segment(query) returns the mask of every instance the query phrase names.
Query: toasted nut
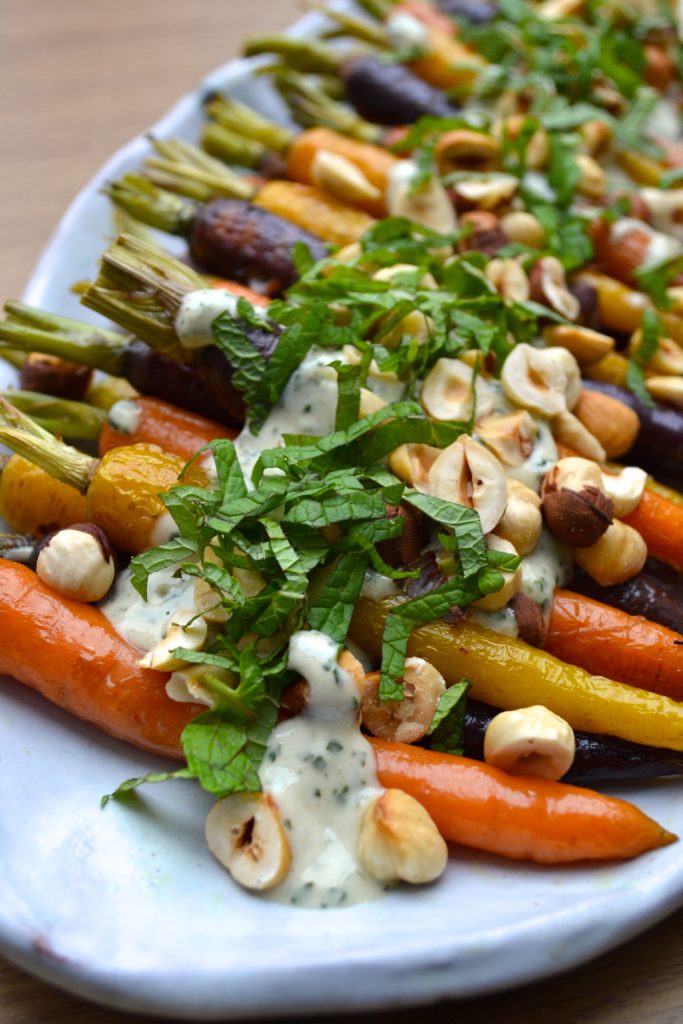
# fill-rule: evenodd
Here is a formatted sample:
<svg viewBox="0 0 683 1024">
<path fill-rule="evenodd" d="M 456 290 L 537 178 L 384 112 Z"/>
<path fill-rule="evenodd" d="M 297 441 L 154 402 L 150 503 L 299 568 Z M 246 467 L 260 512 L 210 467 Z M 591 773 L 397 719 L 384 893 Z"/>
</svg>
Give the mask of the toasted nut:
<svg viewBox="0 0 683 1024">
<path fill-rule="evenodd" d="M 512 257 L 503 259 L 492 259 L 485 268 L 485 275 L 502 297 L 513 302 L 524 302 L 529 299 L 530 289 L 528 277 L 518 261 Z"/>
<path fill-rule="evenodd" d="M 648 477 L 645 471 L 637 467 L 625 467 L 618 473 L 610 473 L 602 472 L 603 489 L 612 502 L 615 516 L 624 517 L 631 513 L 639 504 L 643 496 Z"/>
<path fill-rule="evenodd" d="M 344 156 L 325 149 L 316 150 L 310 169 L 312 182 L 321 189 L 342 200 L 350 202 L 376 201 L 382 198 L 380 190 L 370 182 L 358 166 Z"/>
<path fill-rule="evenodd" d="M 525 211 L 513 211 L 501 217 L 500 226 L 510 240 L 534 248 L 542 248 L 546 240 L 546 231 L 537 217 Z"/>
<path fill-rule="evenodd" d="M 472 508 L 479 514 L 484 535 L 493 530 L 502 517 L 507 499 L 506 479 L 502 466 L 493 454 L 465 434 L 441 452 L 428 471 L 428 492 L 443 499 Z"/>
<path fill-rule="evenodd" d="M 488 611 L 496 611 L 503 607 L 520 591 L 522 580 L 522 570 L 521 565 L 511 572 L 500 570 L 504 581 L 501 589 L 474 602 L 475 607 Z M 515 556 L 519 555 L 514 546 L 507 540 L 493 534 L 491 534 L 485 538 L 487 547 L 491 550 Z"/>
<path fill-rule="evenodd" d="M 598 440 L 574 414 L 565 411 L 553 418 L 551 427 L 555 440 L 568 447 L 579 455 L 597 462 L 605 462 L 606 454 L 604 449 Z"/>
<path fill-rule="evenodd" d="M 489 211 L 509 202 L 519 189 L 519 179 L 511 175 L 503 174 L 497 174 L 487 179 L 468 180 L 464 179 L 457 181 L 450 187 L 458 199 L 469 206 L 482 210 Z"/>
<path fill-rule="evenodd" d="M 582 141 L 582 149 L 594 157 L 603 153 L 608 147 L 612 138 L 612 127 L 606 122 L 599 119 L 593 119 L 585 122 L 580 126 L 579 131 Z"/>
<path fill-rule="evenodd" d="M 617 519 L 610 526 L 593 546 L 579 548 L 575 552 L 576 561 L 596 582 L 605 587 L 622 583 L 636 575 L 643 569 L 647 555 L 647 547 L 644 540 L 636 530 Z"/>
<path fill-rule="evenodd" d="M 428 445 L 415 443 L 407 443 L 394 450 L 389 456 L 388 460 L 391 471 L 401 479 L 409 483 L 417 489 L 426 492 L 429 488 L 429 472 L 433 464 L 441 453 L 440 449 Z"/>
<path fill-rule="evenodd" d="M 646 205 L 651 223 L 659 231 L 671 234 L 683 242 L 683 189 L 679 188 L 672 189 L 642 188 L 639 193 Z"/>
<path fill-rule="evenodd" d="M 656 400 L 681 408 L 683 408 L 683 378 L 672 376 L 653 376 L 647 378 L 645 382 L 649 393 Z"/>
<path fill-rule="evenodd" d="M 523 343 L 515 346 L 503 365 L 501 380 L 506 395 L 518 405 L 547 416 L 555 416 L 575 406 L 579 398 L 581 390 L 581 377 L 578 363 L 567 349 L 556 347 L 544 349 L 536 349 L 527 344 Z"/>
<path fill-rule="evenodd" d="M 412 184 L 418 169 L 414 162 L 407 160 L 397 162 L 391 173 L 386 195 L 387 209 L 390 216 L 405 217 L 442 234 L 447 234 L 455 231 L 457 227 L 457 218 L 449 196 L 437 177 L 433 177 L 415 190 Z"/>
<path fill-rule="evenodd" d="M 207 622 L 218 623 L 224 623 L 229 619 L 231 612 L 223 606 L 223 597 L 221 591 L 210 584 L 205 580 L 198 578 L 195 583 L 193 597 L 195 608 Z M 264 578 L 259 572 L 252 570 L 246 570 L 235 567 L 232 572 L 246 598 L 256 596 L 266 585 Z M 209 545 L 204 550 L 203 559 L 210 564 L 222 566 L 222 561 Z"/>
<path fill-rule="evenodd" d="M 391 266 L 382 268 L 376 271 L 373 275 L 373 280 L 379 281 L 390 282 L 398 275 L 404 273 L 414 273 L 417 269 L 416 265 L 399 263 Z M 438 288 L 437 282 L 431 272 L 427 271 L 420 277 L 419 286 L 422 289 L 426 289 L 433 290 Z"/>
<path fill-rule="evenodd" d="M 174 671 L 183 667 L 187 663 L 171 653 L 177 648 L 184 648 L 194 651 L 201 650 L 206 640 L 208 630 L 206 620 L 198 615 L 196 608 L 176 611 L 169 622 L 165 637 L 154 646 L 138 663 L 143 667 L 163 671 Z"/>
<path fill-rule="evenodd" d="M 575 740 L 572 728 L 565 720 L 541 705 L 536 705 L 516 710 L 502 712 L 494 717 L 487 728 L 484 741 L 484 758 L 486 762 L 514 775 L 529 775 L 554 780 L 558 780 L 569 771 L 575 757 Z"/>
<path fill-rule="evenodd" d="M 477 251 L 489 255 L 493 255 L 509 243 L 509 239 L 502 229 L 498 217 L 493 213 L 482 210 L 471 210 L 461 216 L 461 228 L 466 229 L 458 244 L 459 252 Z"/>
<path fill-rule="evenodd" d="M 112 548 L 107 536 L 100 528 L 88 523 L 75 523 L 67 528 L 59 530 L 43 541 L 38 554 L 36 565 L 36 574 L 45 584 L 60 595 L 81 602 L 89 603 L 101 600 L 111 588 L 116 572 L 116 566 Z"/>
<path fill-rule="evenodd" d="M 406 660 L 402 679 L 404 695 L 402 700 L 381 701 L 379 697 L 380 674 L 376 672 L 367 674 L 364 679 L 361 716 L 363 725 L 375 736 L 388 740 L 409 743 L 414 743 L 426 735 L 431 724 L 440 699 L 446 688 L 442 675 L 428 662 L 421 658 L 411 657 Z"/>
<path fill-rule="evenodd" d="M 548 626 L 539 606 L 521 591 L 511 600 L 510 605 L 515 617 L 519 639 L 531 646 L 542 648 L 547 638 Z"/>
<path fill-rule="evenodd" d="M 362 387 L 360 390 L 359 416 L 362 418 L 368 416 L 386 406 L 386 402 L 376 394 L 370 390 Z"/>
<path fill-rule="evenodd" d="M 263 793 L 237 793 L 217 801 L 209 812 L 205 825 L 206 840 L 210 850 L 223 866 L 227 868 L 234 880 L 246 888 L 254 890 L 269 890 L 281 882 L 290 868 L 291 856 L 289 845 L 276 805 L 270 797 Z"/>
<path fill-rule="evenodd" d="M 209 690 L 202 683 L 202 677 L 208 672 L 231 685 L 234 680 L 230 678 L 226 670 L 202 663 L 201 665 L 187 665 L 173 672 L 165 685 L 166 692 L 170 699 L 180 702 L 200 703 L 211 707 L 215 706 L 216 700 Z"/>
<path fill-rule="evenodd" d="M 508 498 L 505 512 L 496 529 L 496 534 L 510 543 L 521 557 L 534 550 L 540 538 L 542 526 L 542 516 L 540 510 L 541 501 L 535 491 L 513 478 L 508 478 L 507 482 Z"/>
<path fill-rule="evenodd" d="M 545 256 L 536 262 L 532 268 L 530 275 L 531 297 L 536 301 L 556 311 L 569 320 L 574 321 L 578 319 L 580 312 L 580 305 L 577 298 L 570 292 L 567 286 L 564 268 L 558 259 L 552 256 Z"/>
<path fill-rule="evenodd" d="M 466 129 L 456 129 L 443 134 L 437 143 L 435 150 L 435 158 L 438 170 L 442 176 L 454 171 L 465 170 L 484 172 L 493 169 L 499 165 L 502 150 L 501 143 L 495 138 L 482 132 Z"/>
<path fill-rule="evenodd" d="M 543 128 L 538 128 L 527 142 L 524 156 L 527 168 L 536 170 L 546 167 L 549 157 L 549 141 L 547 131 Z M 513 114 L 494 124 L 494 131 L 500 138 L 517 139 L 526 126 L 527 114 Z"/>
<path fill-rule="evenodd" d="M 605 172 L 601 165 L 590 155 L 586 153 L 577 153 L 575 159 L 580 172 L 576 187 L 579 193 L 593 199 L 601 199 L 606 190 L 607 181 Z"/>
<path fill-rule="evenodd" d="M 544 0 L 537 8 L 536 13 L 538 17 L 550 21 L 564 18 L 581 13 L 585 5 L 585 0 Z"/>
<path fill-rule="evenodd" d="M 388 789 L 380 796 L 370 801 L 362 818 L 357 849 L 359 862 L 370 875 L 380 881 L 403 881 L 413 884 L 432 882 L 444 872 L 448 858 L 448 848 L 427 811 L 413 798 L 401 790 Z"/>
<path fill-rule="evenodd" d="M 428 341 L 434 334 L 434 325 L 432 319 L 419 310 L 414 309 L 383 333 L 378 333 L 378 338 L 386 348 L 391 349 L 399 345 L 403 337 L 408 336 L 422 344 Z M 380 329 L 385 320 L 381 320 L 379 325 Z"/>
<path fill-rule="evenodd" d="M 532 416 L 525 409 L 514 413 L 486 418 L 477 424 L 476 435 L 496 456 L 504 465 L 515 467 L 521 465 L 532 453 L 537 432 L 537 426 Z"/>
<path fill-rule="evenodd" d="M 629 451 L 635 441 L 640 428 L 640 421 L 636 412 L 619 400 L 596 391 L 586 388 L 582 391 L 574 413 L 581 422 L 600 443 L 604 449 L 607 458 L 617 458 Z"/>
<path fill-rule="evenodd" d="M 591 546 L 607 531 L 614 514 L 612 503 L 603 490 L 602 474 L 598 465 L 586 459 L 572 457 L 560 460 L 545 476 L 542 486 L 542 511 L 547 525 L 553 535 L 565 543 L 582 548 Z"/>
<path fill-rule="evenodd" d="M 554 325 L 544 328 L 544 338 L 549 345 L 560 346 L 568 349 L 575 357 L 580 366 L 589 365 L 601 359 L 613 351 L 615 344 L 614 338 L 610 336 L 583 326 L 575 325 Z"/>
<path fill-rule="evenodd" d="M 655 375 L 683 375 L 683 348 L 670 338 L 660 337 L 658 341 L 657 348 L 645 366 L 646 372 Z M 639 327 L 632 335 L 629 341 L 628 350 L 629 354 L 633 355 L 637 353 L 642 344 L 642 331 Z"/>
<path fill-rule="evenodd" d="M 423 407 L 430 417 L 443 420 L 469 420 L 472 414 L 475 401 L 477 418 L 487 416 L 493 409 L 495 402 L 494 392 L 480 375 L 475 380 L 473 370 L 465 363 L 458 359 L 440 358 L 434 365 L 425 379 L 420 396 Z"/>
</svg>

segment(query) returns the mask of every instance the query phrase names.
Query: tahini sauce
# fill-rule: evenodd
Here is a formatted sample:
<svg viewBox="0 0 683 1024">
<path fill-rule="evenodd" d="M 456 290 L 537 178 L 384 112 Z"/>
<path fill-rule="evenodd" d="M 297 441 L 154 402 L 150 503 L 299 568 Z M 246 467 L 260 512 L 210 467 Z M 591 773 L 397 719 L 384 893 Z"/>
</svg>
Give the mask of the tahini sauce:
<svg viewBox="0 0 683 1024">
<path fill-rule="evenodd" d="M 264 791 L 269 793 L 278 806 L 291 848 L 292 864 L 289 873 L 271 895 L 277 901 L 308 907 L 328 907 L 345 906 L 377 898 L 384 891 L 382 885 L 365 874 L 357 862 L 356 849 L 362 813 L 369 800 L 382 792 L 376 777 L 374 752 L 358 728 L 359 694 L 353 678 L 337 664 L 337 645 L 331 638 L 317 631 L 299 631 L 290 638 L 289 665 L 309 682 L 309 701 L 302 714 L 278 725 L 271 735 L 259 774 Z"/>
</svg>

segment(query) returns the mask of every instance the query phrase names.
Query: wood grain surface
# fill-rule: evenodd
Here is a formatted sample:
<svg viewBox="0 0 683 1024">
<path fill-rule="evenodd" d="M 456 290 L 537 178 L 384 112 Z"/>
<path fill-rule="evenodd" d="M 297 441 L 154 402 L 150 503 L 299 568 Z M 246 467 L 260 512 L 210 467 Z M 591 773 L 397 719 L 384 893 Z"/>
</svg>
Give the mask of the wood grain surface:
<svg viewBox="0 0 683 1024">
<path fill-rule="evenodd" d="M 91 0 L 0 0 L 0 261 L 0 294 L 18 298 L 41 249 L 70 199 L 114 149 L 156 120 L 180 94 L 194 86 L 207 71 L 233 56 L 247 32 L 282 29 L 297 14 L 294 0 Z M 354 1014 L 362 1024 L 403 1024 L 428 1019 L 435 1024 L 456 1020 L 461 1024 L 670 1024 L 683 1022 L 683 911 L 628 944 L 578 971 L 510 993 L 429 1008 L 397 1010 L 379 1014 Z M 99 1008 L 41 982 L 0 959 L 0 1023 L 11 1024 L 132 1024 L 148 1019 Z M 2 785 L 11 784 L 3 774 Z"/>
</svg>

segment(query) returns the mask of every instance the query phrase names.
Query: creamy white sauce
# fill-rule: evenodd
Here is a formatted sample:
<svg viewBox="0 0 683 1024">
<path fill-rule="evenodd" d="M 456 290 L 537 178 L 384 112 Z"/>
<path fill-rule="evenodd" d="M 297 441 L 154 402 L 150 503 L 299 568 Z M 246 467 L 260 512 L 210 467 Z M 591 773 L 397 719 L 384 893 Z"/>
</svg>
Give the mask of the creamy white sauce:
<svg viewBox="0 0 683 1024">
<path fill-rule="evenodd" d="M 184 348 L 196 348 L 205 346 L 213 343 L 212 328 L 213 321 L 224 312 L 229 312 L 233 317 L 238 315 L 237 305 L 240 297 L 225 289 L 207 288 L 192 291 L 183 297 L 175 319 L 175 329 L 179 339 Z M 254 314 L 260 317 L 265 317 L 265 311 L 259 307 L 252 307 Z"/>
<path fill-rule="evenodd" d="M 131 584 L 129 569 L 121 570 L 108 597 L 98 606 L 115 629 L 126 641 L 143 651 L 150 651 L 165 635 L 170 619 L 178 609 L 193 607 L 194 577 L 174 578 L 175 569 L 171 568 L 150 574 L 148 582 L 148 599 L 146 603 Z"/>
<path fill-rule="evenodd" d="M 281 445 L 284 433 L 324 436 L 334 430 L 338 393 L 336 372 L 327 365 L 336 360 L 343 360 L 343 354 L 339 351 L 313 348 L 290 378 L 278 402 L 271 411 L 259 433 L 254 435 L 247 424 L 235 440 L 236 453 L 246 479 L 250 480 L 251 472 L 262 450 Z"/>
<path fill-rule="evenodd" d="M 358 728 L 359 694 L 353 678 L 337 664 L 337 645 L 326 635 L 316 631 L 300 631 L 290 638 L 289 667 L 302 674 L 309 684 L 309 701 L 303 713 L 277 726 L 272 733 L 259 774 L 263 788 L 277 804 L 291 848 L 292 864 L 287 876 L 271 895 L 278 901 L 309 907 L 345 906 L 379 897 L 384 888 L 365 874 L 357 862 L 356 849 L 362 813 L 369 800 L 382 792 L 376 776 L 373 750 Z"/>
<path fill-rule="evenodd" d="M 555 589 L 565 584 L 571 576 L 573 568 L 573 562 L 570 549 L 558 541 L 547 529 L 543 528 L 540 539 L 534 551 L 522 559 L 522 577 L 521 592 L 539 606 L 547 623 L 549 618 Z"/>
<path fill-rule="evenodd" d="M 121 434 L 133 434 L 138 430 L 141 416 L 141 410 L 136 400 L 132 399 L 123 399 L 114 403 L 110 408 L 107 416 L 109 424 L 114 431 Z"/>
<path fill-rule="evenodd" d="M 177 525 L 169 512 L 166 511 L 159 516 L 154 525 L 151 532 L 149 546 L 152 547 L 160 546 L 179 534 L 179 530 Z"/>
<path fill-rule="evenodd" d="M 548 421 L 538 417 L 534 417 L 537 428 L 533 449 L 527 459 L 519 466 L 507 468 L 507 475 L 519 481 L 538 493 L 541 482 L 546 473 L 558 461 L 558 453 L 557 446 L 551 431 Z"/>
<path fill-rule="evenodd" d="M 512 608 L 508 604 L 506 606 L 495 611 L 488 611 L 472 607 L 468 611 L 468 616 L 473 621 L 481 626 L 502 634 L 514 637 L 518 637 L 518 626 L 516 617 Z"/>
</svg>

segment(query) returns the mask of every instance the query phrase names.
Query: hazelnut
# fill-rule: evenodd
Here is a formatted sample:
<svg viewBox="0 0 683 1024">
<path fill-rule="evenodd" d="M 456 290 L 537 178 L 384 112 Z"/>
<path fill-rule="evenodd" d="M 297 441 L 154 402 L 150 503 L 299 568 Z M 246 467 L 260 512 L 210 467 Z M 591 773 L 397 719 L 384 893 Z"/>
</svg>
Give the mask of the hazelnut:
<svg viewBox="0 0 683 1024">
<path fill-rule="evenodd" d="M 443 873 L 448 859 L 448 849 L 429 814 L 421 804 L 402 790 L 388 789 L 380 796 L 370 801 L 363 816 L 359 834 L 357 851 L 360 863 L 371 876 L 381 881 L 405 881 L 415 885 L 433 881 Z"/>
<path fill-rule="evenodd" d="M 116 569 L 112 547 L 106 534 L 98 527 L 88 523 L 76 523 L 49 536 L 41 544 L 36 563 L 36 573 L 43 582 L 57 593 L 73 600 L 89 603 L 101 600 L 110 589 L 115 577 Z"/>
<path fill-rule="evenodd" d="M 240 885 L 253 890 L 266 890 L 274 887 L 286 876 L 291 863 L 291 853 L 276 805 L 270 797 L 263 793 L 237 793 L 219 800 L 213 806 L 206 819 L 205 833 L 209 849 Z"/>
<path fill-rule="evenodd" d="M 556 538 L 575 547 L 589 547 L 597 542 L 612 522 L 614 513 L 613 504 L 602 489 L 602 477 L 598 466 L 584 459 L 562 459 L 545 476 L 542 487 L 542 510 L 546 524 Z"/>
<path fill-rule="evenodd" d="M 431 724 L 440 699 L 446 688 L 442 675 L 426 660 L 416 657 L 406 659 L 403 680 L 403 700 L 380 701 L 379 696 L 380 673 L 369 673 L 364 680 L 361 715 L 363 725 L 374 735 L 387 740 L 409 743 L 414 743 L 426 735 Z"/>
</svg>

